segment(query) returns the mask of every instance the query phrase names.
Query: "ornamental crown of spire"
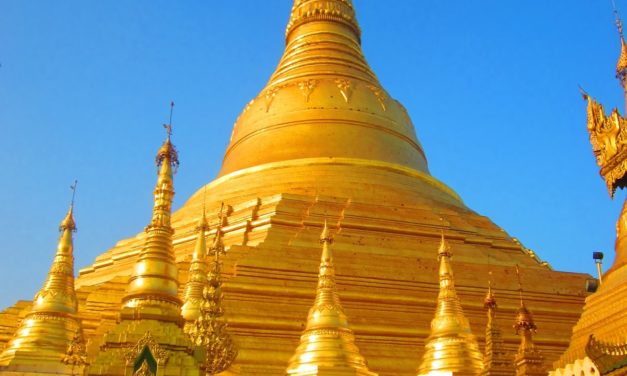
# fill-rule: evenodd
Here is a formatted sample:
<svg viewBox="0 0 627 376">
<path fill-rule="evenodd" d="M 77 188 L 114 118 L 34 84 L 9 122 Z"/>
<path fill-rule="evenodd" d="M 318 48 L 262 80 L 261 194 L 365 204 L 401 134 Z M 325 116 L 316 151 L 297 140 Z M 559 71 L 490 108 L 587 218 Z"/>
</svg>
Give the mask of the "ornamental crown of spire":
<svg viewBox="0 0 627 376">
<path fill-rule="evenodd" d="M 356 17 L 354 9 L 351 0 L 295 0 L 291 12 L 288 24 L 286 28 L 286 38 L 288 38 L 291 32 L 297 27 L 305 23 L 315 21 L 331 21 L 338 22 L 347 26 L 354 32 L 359 41 L 361 33 Z"/>
</svg>

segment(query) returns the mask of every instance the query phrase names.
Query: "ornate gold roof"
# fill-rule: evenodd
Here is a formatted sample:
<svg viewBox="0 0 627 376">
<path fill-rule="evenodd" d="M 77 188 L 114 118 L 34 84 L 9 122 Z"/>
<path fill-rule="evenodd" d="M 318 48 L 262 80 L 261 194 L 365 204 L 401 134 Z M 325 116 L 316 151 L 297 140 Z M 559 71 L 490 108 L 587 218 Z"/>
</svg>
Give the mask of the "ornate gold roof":
<svg viewBox="0 0 627 376">
<path fill-rule="evenodd" d="M 325 221 L 324 227 L 320 239 L 322 246 L 322 252 L 316 298 L 313 307 L 310 309 L 305 329 L 301 336 L 300 343 L 290 361 L 286 373 L 290 375 L 305 376 L 303 375 L 336 374 L 327 372 L 336 372 L 343 371 L 355 375 L 371 376 L 376 374 L 369 371 L 366 362 L 355 344 L 354 336 L 340 302 L 336 287 L 333 257 L 330 245 L 333 241 Z"/>
<path fill-rule="evenodd" d="M 438 251 L 438 257 L 440 262 L 439 271 L 439 281 L 440 288 L 437 300 L 437 306 L 435 316 L 431 323 L 431 331 L 425 346 L 425 351 L 418 371 L 418 375 L 425 375 L 434 372 L 452 372 L 456 375 L 478 375 L 483 369 L 483 358 L 475 338 L 471 331 L 470 325 L 462 310 L 461 303 L 456 293 L 453 272 L 450 260 L 452 255 L 450 246 L 442 234 L 440 245 Z"/>
</svg>

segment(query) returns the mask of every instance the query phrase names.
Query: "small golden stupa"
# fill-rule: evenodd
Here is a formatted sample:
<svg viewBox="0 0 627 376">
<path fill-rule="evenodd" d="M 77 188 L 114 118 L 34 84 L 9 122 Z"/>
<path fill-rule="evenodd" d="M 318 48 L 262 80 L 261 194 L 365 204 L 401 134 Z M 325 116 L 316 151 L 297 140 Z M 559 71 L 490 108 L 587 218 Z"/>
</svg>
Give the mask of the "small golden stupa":
<svg viewBox="0 0 627 376">
<path fill-rule="evenodd" d="M 334 261 L 330 245 L 333 241 L 325 221 L 320 240 L 322 244 L 322 253 L 315 302 L 309 312 L 305 329 L 301 337 L 300 343 L 290 361 L 286 374 L 292 376 L 313 376 L 318 375 L 339 376 L 343 375 L 370 376 L 376 376 L 376 373 L 370 372 L 364 358 L 355 344 L 354 334 L 349 327 L 347 318 L 341 305 L 336 286 Z"/>
<path fill-rule="evenodd" d="M 351 0 L 294 0 L 285 35 L 285 52 L 267 84 L 244 108 L 235 123 L 218 178 L 200 187 L 171 217 L 173 149 L 168 140 L 160 153 L 161 166 L 152 223 L 146 231 L 120 241 L 79 272 L 76 284 L 91 374 L 128 372 L 124 353 L 135 360 L 141 344 L 158 353 L 167 347 L 175 354 L 167 367 L 182 374 L 196 362 L 182 328 L 181 306 L 199 236 L 197 224 L 205 212 L 216 213 L 224 202 L 223 219 L 208 213 L 208 223 L 220 222 L 220 229 L 206 230 L 205 236 L 221 235 L 226 252 L 221 259 L 225 317 L 240 353 L 228 372 L 241 375 L 282 375 L 296 347 L 314 292 L 310 289 L 317 265 L 309 255 L 319 251 L 319 235 L 325 218 L 342 225 L 342 232 L 335 235 L 336 276 L 346 314 L 350 318 L 362 357 L 367 358 L 369 371 L 389 375 L 412 375 L 418 370 L 439 286 L 436 276 L 439 265 L 433 256 L 442 230 L 455 245 L 456 263 L 455 289 L 474 332 L 481 333 L 487 319 L 481 303 L 490 256 L 494 281 L 498 285 L 501 310 L 513 312 L 517 306 L 516 287 L 507 274 L 518 263 L 529 277 L 528 297 L 545 328 L 535 342 L 549 361 L 556 360 L 566 347 L 586 296 L 585 285 L 588 275 L 554 271 L 489 219 L 468 208 L 456 192 L 430 174 L 425 153 L 406 108 L 385 90 L 368 64 L 361 50 L 362 35 Z M 7 342 L 28 310 L 22 302 L 0 313 L 0 343 Z M 503 332 L 503 348 L 514 351 L 519 341 L 514 332 Z M 152 370 L 154 361 L 132 363 L 131 371 Z M 198 314 L 194 304 L 183 307 L 187 319 Z"/>
<path fill-rule="evenodd" d="M 49 374 L 72 375 L 76 372 L 80 372 L 84 364 L 84 354 L 82 330 L 80 321 L 77 315 L 78 302 L 74 286 L 74 269 L 73 240 L 72 233 L 76 230 L 72 203 L 67 214 L 60 225 L 61 235 L 53 262 L 47 277 L 41 289 L 35 296 L 30 310 L 23 319 L 14 336 L 8 343 L 0 355 L 0 373 L 7 374 Z M 82 351 L 73 353 L 74 357 L 66 362 L 62 362 L 72 344 L 76 350 L 81 347 Z"/>
<path fill-rule="evenodd" d="M 122 302 L 118 323 L 111 329 L 106 332 L 101 345 L 88 368 L 88 375 L 130 375 L 143 374 L 166 375 L 173 374 L 195 376 L 200 375 L 198 360 L 194 355 L 194 346 L 183 330 L 183 320 L 181 314 L 181 301 L 178 295 L 179 284 L 177 267 L 172 246 L 171 205 L 174 194 L 173 177 L 174 171 L 178 165 L 178 156 L 175 148 L 170 139 L 170 131 L 168 127 L 168 137 L 157 153 L 156 162 L 158 169 L 158 177 L 154 192 L 154 204 L 151 222 L 145 229 L 146 237 L 143 246 L 140 250 Z"/>
<path fill-rule="evenodd" d="M 442 374 L 451 373 L 455 375 L 466 376 L 474 376 L 479 375 L 483 368 L 483 357 L 475 337 L 471 331 L 470 324 L 463 312 L 460 300 L 456 292 L 451 260 L 451 249 L 442 232 L 441 242 L 438 251 L 438 258 L 440 263 L 439 272 L 439 291 L 435 316 L 431 322 L 431 332 L 427 340 L 421 364 L 417 375 Z"/>
</svg>

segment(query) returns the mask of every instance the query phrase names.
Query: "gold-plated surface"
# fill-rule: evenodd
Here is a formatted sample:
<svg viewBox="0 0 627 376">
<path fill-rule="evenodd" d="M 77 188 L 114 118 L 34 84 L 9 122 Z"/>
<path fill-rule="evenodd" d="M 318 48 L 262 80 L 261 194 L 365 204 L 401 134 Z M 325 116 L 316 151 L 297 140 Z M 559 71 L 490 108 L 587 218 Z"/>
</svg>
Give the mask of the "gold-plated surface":
<svg viewBox="0 0 627 376">
<path fill-rule="evenodd" d="M 178 268 L 176 264 L 172 244 L 173 229 L 170 222 L 172 198 L 174 194 L 173 173 L 178 164 L 178 157 L 174 146 L 170 140 L 170 129 L 168 125 L 168 137 L 158 152 L 156 159 L 158 170 L 157 184 L 155 188 L 153 213 L 150 225 L 146 227 L 146 235 L 144 244 L 137 258 L 122 301 L 122 308 L 119 315 L 119 322 L 110 330 L 105 333 L 101 345 L 90 354 L 93 360 L 88 369 L 88 375 L 139 375 L 152 373 L 156 375 L 177 375 L 196 376 L 200 375 L 200 366 L 194 354 L 194 347 L 182 328 L 181 302 L 178 296 Z M 152 363 L 152 369 L 145 369 Z"/>
<path fill-rule="evenodd" d="M 71 375 L 76 365 L 68 365 L 62 361 L 77 332 L 82 336 L 80 322 L 77 316 L 77 298 L 74 286 L 74 271 L 73 238 L 72 234 L 76 229 L 73 213 L 73 208 L 71 205 L 59 228 L 61 234 L 51 268 L 43 285 L 34 298 L 30 312 L 25 316 L 14 336 L 9 342 L 0 356 L 0 372 L 53 373 Z M 77 367 L 77 371 L 81 369 L 82 364 Z"/>
<path fill-rule="evenodd" d="M 451 372 L 456 375 L 477 375 L 483 370 L 483 358 L 476 339 L 472 333 L 468 319 L 464 315 L 459 297 L 457 295 L 451 262 L 451 249 L 442 232 L 440 245 L 438 250 L 440 287 L 437 299 L 436 313 L 431 323 L 431 332 L 427 340 L 421 364 L 418 370 L 418 375 L 426 375 L 432 373 Z"/>
<path fill-rule="evenodd" d="M 193 252 L 188 275 L 188 280 L 185 287 L 184 299 L 184 303 L 181 310 L 183 318 L 185 319 L 185 331 L 188 333 L 194 322 L 200 315 L 203 302 L 203 290 L 208 283 L 207 275 L 208 271 L 207 258 L 208 255 L 206 243 L 206 232 L 210 229 L 203 208 L 203 212 L 196 228 L 197 234 L 196 244 Z"/>
<path fill-rule="evenodd" d="M 487 321 L 485 333 L 485 346 L 483 368 L 481 375 L 483 376 L 496 375 L 511 376 L 515 374 L 512 359 L 505 349 L 500 329 L 496 321 L 496 313 L 498 305 L 490 285 L 487 295 L 484 300 L 484 306 L 487 312 Z"/>
<path fill-rule="evenodd" d="M 257 97 L 250 101 L 235 123 L 229 146 L 226 151 L 220 175 L 267 163 L 315 157 L 334 157 L 384 161 L 427 172 L 427 164 L 423 149 L 417 139 L 413 125 L 403 106 L 387 94 L 368 65 L 362 53 L 358 26 L 351 0 L 298 0 L 294 3 L 287 28 L 285 52 L 270 80 Z"/>
<path fill-rule="evenodd" d="M 240 352 L 229 373 L 244 375 L 282 375 L 303 330 L 302 323 L 314 297 L 311 287 L 318 264 L 311 255 L 319 253 L 319 236 L 324 217 L 342 223 L 342 233 L 336 233 L 333 249 L 342 302 L 370 370 L 385 375 L 412 375 L 418 368 L 438 288 L 436 260 L 433 256 L 442 228 L 456 245 L 456 289 L 475 333 L 482 333 L 487 318 L 481 304 L 489 254 L 502 312 L 514 312 L 518 300 L 508 274 L 516 263 L 533 277 L 529 297 L 543 329 L 537 341 L 547 358 L 556 359 L 567 345 L 571 330 L 581 311 L 587 275 L 552 271 L 490 220 L 466 207 L 455 191 L 431 176 L 408 113 L 384 90 L 364 60 L 354 28 L 337 13 L 326 18 L 312 13 L 290 29 L 284 56 L 266 88 L 244 109 L 234 129 L 220 177 L 196 191 L 171 218 L 173 246 L 179 271 L 179 294 L 182 298 L 198 234 L 195 230 L 206 198 L 208 213 L 217 213 L 221 202 L 229 202 L 221 231 L 228 253 L 222 259 L 225 316 Z M 126 295 L 127 282 L 149 234 L 143 232 L 121 241 L 80 271 L 77 287 L 92 371 L 124 359 L 124 351 L 111 349 L 135 345 L 147 330 L 165 346 L 166 341 L 177 350 L 180 331 L 177 323 L 145 319 L 118 323 L 121 299 Z M 0 314 L 0 342 L 6 342 L 28 307 L 21 301 Z M 347 1 L 308 2 L 337 10 L 346 9 Z M 504 346 L 513 349 L 519 341 L 512 331 L 503 332 Z M 188 361 L 173 355 L 167 364 L 183 364 Z M 215 223 L 215 215 L 208 214 L 208 223 Z"/>
<path fill-rule="evenodd" d="M 233 338 L 228 331 L 228 326 L 224 318 L 223 295 L 222 289 L 221 262 L 220 257 L 226 253 L 222 237 L 222 208 L 220 212 L 218 226 L 216 230 L 216 236 L 212 245 L 210 253 L 214 258 L 202 292 L 202 303 L 200 309 L 200 314 L 190 327 L 188 333 L 194 344 L 204 351 L 204 361 L 201 366 L 207 376 L 216 375 L 228 369 L 237 357 L 238 350 Z"/>
<path fill-rule="evenodd" d="M 377 374 L 368 370 L 367 364 L 355 343 L 353 331 L 349 328 L 348 321 L 340 302 L 335 279 L 335 270 L 332 251 L 330 246 L 333 241 L 326 222 L 320 237 L 320 241 L 322 245 L 322 253 L 319 271 L 315 302 L 309 311 L 305 329 L 300 338 L 300 343 L 291 359 L 287 368 L 286 374 L 295 376 L 316 375 L 357 375 L 372 376 Z"/>
</svg>

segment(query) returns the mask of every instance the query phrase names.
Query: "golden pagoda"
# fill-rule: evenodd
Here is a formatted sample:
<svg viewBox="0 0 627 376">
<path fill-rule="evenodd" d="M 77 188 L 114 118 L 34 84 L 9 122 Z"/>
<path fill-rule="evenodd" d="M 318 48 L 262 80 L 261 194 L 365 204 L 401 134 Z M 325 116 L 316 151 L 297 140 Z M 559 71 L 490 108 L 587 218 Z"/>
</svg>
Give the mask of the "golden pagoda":
<svg viewBox="0 0 627 376">
<path fill-rule="evenodd" d="M 569 347 L 553 365 L 552 376 L 591 375 L 627 375 L 627 200 L 623 207 L 616 225 L 615 256 L 613 266 L 602 275 L 602 282 L 595 293 L 587 298 L 581 317 L 573 329 Z M 583 92 L 587 105 L 587 127 L 596 161 L 600 168 L 600 175 L 605 181 L 610 197 L 614 198 L 614 194 L 617 188 L 625 188 L 627 184 L 627 148 L 624 141 L 627 136 L 627 121 L 615 107 L 608 116 L 603 106 L 587 94 Z M 615 11 L 621 46 L 621 50 L 616 69 L 616 76 L 619 80 L 627 98 L 627 48 L 624 37 L 622 24 L 617 12 Z"/>
<path fill-rule="evenodd" d="M 76 348 L 78 340 L 82 340 L 82 327 L 77 315 L 78 303 L 74 285 L 73 233 L 76 229 L 73 213 L 73 202 L 59 228 L 61 235 L 52 265 L 41 290 L 35 295 L 30 311 L 26 314 L 14 336 L 8 343 L 0 355 L 0 373 L 8 375 L 43 375 L 48 374 L 71 375 L 81 371 L 85 364 L 83 360 L 85 355 L 83 351 L 74 351 L 75 359 L 65 358 L 69 347 L 74 343 Z"/>
<path fill-rule="evenodd" d="M 487 311 L 487 322 L 485 330 L 485 345 L 483 369 L 480 375 L 485 376 L 497 375 L 502 376 L 513 376 L 515 373 L 511 357 L 504 348 L 501 332 L 496 320 L 497 303 L 490 284 L 487 294 L 484 300 L 484 306 Z"/>
<path fill-rule="evenodd" d="M 439 274 L 440 287 L 437 299 L 437 306 L 435 316 L 431 322 L 431 332 L 427 340 L 424 354 L 417 374 L 422 375 L 451 373 L 455 375 L 479 375 L 483 368 L 483 358 L 476 339 L 472 333 L 468 319 L 464 315 L 459 297 L 457 296 L 451 261 L 451 249 L 442 232 L 442 236 L 438 252 L 438 258 L 440 263 Z"/>
<path fill-rule="evenodd" d="M 120 241 L 79 272 L 76 282 L 91 371 L 120 360 L 121 352 L 114 346 L 128 346 L 142 338 L 137 331 L 126 339 L 121 332 L 149 321 L 151 334 L 158 344 L 162 327 L 179 335 L 180 307 L 198 237 L 197 224 L 203 215 L 203 201 L 209 213 L 217 213 L 222 202 L 227 203 L 220 232 L 227 251 L 222 263 L 225 316 L 240 352 L 229 372 L 242 375 L 282 375 L 298 342 L 313 295 L 310 288 L 317 265 L 309 255 L 319 251 L 318 239 L 325 218 L 342 224 L 342 232 L 335 235 L 336 276 L 343 303 L 359 342 L 360 353 L 369 360 L 368 369 L 381 374 L 406 375 L 415 374 L 433 314 L 433 298 L 438 292 L 437 261 L 432 257 L 443 229 L 456 247 L 456 289 L 475 334 L 483 328 L 487 320 L 482 306 L 483 280 L 477 276 L 485 275 L 490 254 L 501 307 L 506 311 L 516 309 L 516 287 L 506 274 L 517 263 L 531 278 L 529 297 L 541 320 L 553 323 L 536 341 L 548 360 L 555 360 L 568 345 L 570 333 L 584 303 L 587 275 L 552 271 L 488 218 L 469 209 L 455 192 L 430 174 L 425 153 L 407 110 L 385 90 L 361 53 L 362 35 L 351 0 L 295 0 L 288 20 L 283 57 L 265 87 L 245 105 L 234 126 L 218 178 L 206 184 L 199 182 L 198 190 L 171 217 L 171 227 L 149 226 L 150 231 Z M 25 309 L 19 304 L 0 313 L 0 341 L 6 341 Z M 142 273 L 150 265 L 142 255 L 147 246 L 163 268 L 157 279 Z M 159 280 L 159 300 L 145 300 L 144 288 Z M 503 334 L 504 347 L 513 349 L 519 341 L 513 332 Z M 155 207 L 156 216 L 170 215 Z M 209 224 L 216 221 L 215 215 L 208 215 Z M 118 323 L 123 298 L 122 323 Z M 216 235 L 213 228 L 206 236 Z"/>
<path fill-rule="evenodd" d="M 127 290 L 122 302 L 119 318 L 119 323 L 105 334 L 104 339 L 88 370 L 88 375 L 138 375 L 142 374 L 163 375 L 199 375 L 199 366 L 194 355 L 194 347 L 183 330 L 183 319 L 181 315 L 181 301 L 178 296 L 178 268 L 175 261 L 172 245 L 173 230 L 170 221 L 172 199 L 174 195 L 173 182 L 174 171 L 178 165 L 178 156 L 175 148 L 170 139 L 171 127 L 167 125 L 168 137 L 157 153 L 156 162 L 158 169 L 158 176 L 154 194 L 154 204 L 151 222 L 145 229 L 146 235 L 145 241 L 136 259 L 134 270 L 128 282 Z"/>
<path fill-rule="evenodd" d="M 325 221 L 324 227 L 320 239 L 322 246 L 322 252 L 315 301 L 309 312 L 305 329 L 301 336 L 300 343 L 290 361 L 286 374 L 292 376 L 311 376 L 320 375 L 339 376 L 343 375 L 376 376 L 377 374 L 369 371 L 365 360 L 355 343 L 354 335 L 348 324 L 347 318 L 341 305 L 336 285 L 334 261 L 330 245 L 333 241 Z"/>
</svg>

